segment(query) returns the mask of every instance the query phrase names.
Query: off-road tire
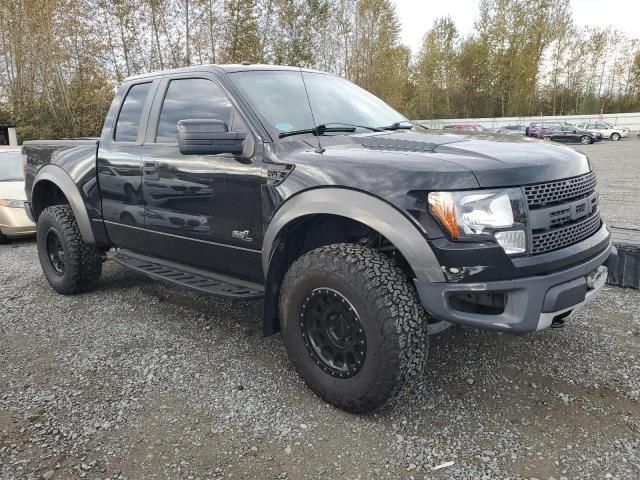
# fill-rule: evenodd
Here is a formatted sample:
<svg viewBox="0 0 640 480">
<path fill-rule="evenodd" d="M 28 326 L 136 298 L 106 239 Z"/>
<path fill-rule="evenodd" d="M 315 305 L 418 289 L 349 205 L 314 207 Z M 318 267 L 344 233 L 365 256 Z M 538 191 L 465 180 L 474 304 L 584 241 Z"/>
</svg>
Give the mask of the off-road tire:
<svg viewBox="0 0 640 480">
<path fill-rule="evenodd" d="M 615 132 L 611 134 L 610 139 L 613 141 L 619 141 L 621 139 L 621 135 L 619 133 Z"/>
<path fill-rule="evenodd" d="M 290 267 L 283 280 L 280 292 L 279 309 L 284 342 L 293 366 L 311 389 L 324 400 L 344 410 L 355 413 L 369 412 L 389 404 L 397 398 L 410 379 L 421 376 L 424 370 L 428 350 L 427 317 L 424 309 L 418 299 L 415 287 L 407 276 L 393 260 L 375 250 L 354 244 L 333 244 L 316 249 L 298 258 Z M 351 378 L 337 378 L 325 372 L 310 355 L 306 346 L 301 319 L 304 301 L 315 289 L 329 289 L 339 292 L 356 310 L 366 335 L 366 356 L 360 370 Z"/>
<path fill-rule="evenodd" d="M 100 279 L 102 267 L 102 257 L 95 247 L 83 242 L 78 225 L 70 205 L 56 205 L 44 209 L 37 220 L 37 245 L 40 262 L 45 276 L 54 290 L 65 295 L 70 295 L 92 291 L 97 287 Z M 48 233 L 52 228 L 60 239 L 64 252 L 64 270 L 62 274 L 56 272 L 50 260 L 47 252 L 46 239 Z"/>
</svg>

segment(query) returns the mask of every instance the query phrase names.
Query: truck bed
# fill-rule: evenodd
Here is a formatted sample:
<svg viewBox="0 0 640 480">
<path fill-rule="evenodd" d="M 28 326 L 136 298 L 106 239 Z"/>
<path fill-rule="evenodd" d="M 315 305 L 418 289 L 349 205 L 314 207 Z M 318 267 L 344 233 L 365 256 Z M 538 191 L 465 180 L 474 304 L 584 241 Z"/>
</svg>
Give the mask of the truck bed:
<svg viewBox="0 0 640 480">
<path fill-rule="evenodd" d="M 97 147 L 98 138 L 83 138 L 81 139 L 47 140 L 37 140 L 24 142 L 22 151 L 26 157 L 25 188 L 27 196 L 30 202 L 30 195 L 34 179 L 38 171 L 44 166 L 48 164 L 55 164 L 64 169 L 65 165 L 73 160 L 75 164 L 79 158 L 85 158 L 83 165 L 91 166 L 91 172 L 83 172 L 84 174 L 88 173 L 95 177 L 95 158 Z"/>
</svg>

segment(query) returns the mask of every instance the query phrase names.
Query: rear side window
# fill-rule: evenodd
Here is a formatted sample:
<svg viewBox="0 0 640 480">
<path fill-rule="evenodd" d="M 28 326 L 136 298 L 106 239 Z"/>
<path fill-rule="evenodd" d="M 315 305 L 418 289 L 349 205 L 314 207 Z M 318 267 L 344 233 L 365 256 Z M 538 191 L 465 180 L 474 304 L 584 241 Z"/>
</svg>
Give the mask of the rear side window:
<svg viewBox="0 0 640 480">
<path fill-rule="evenodd" d="M 160 114 L 156 137 L 156 143 L 177 143 L 177 122 L 186 119 L 216 119 L 225 122 L 230 131 L 232 127 L 234 109 L 230 101 L 221 88 L 211 81 L 206 79 L 177 79 L 171 81 L 166 93 Z"/>
<path fill-rule="evenodd" d="M 114 140 L 118 142 L 136 142 L 140 124 L 141 115 L 144 108 L 145 102 L 152 83 L 136 84 L 130 88 L 122 105 L 115 128 Z"/>
</svg>

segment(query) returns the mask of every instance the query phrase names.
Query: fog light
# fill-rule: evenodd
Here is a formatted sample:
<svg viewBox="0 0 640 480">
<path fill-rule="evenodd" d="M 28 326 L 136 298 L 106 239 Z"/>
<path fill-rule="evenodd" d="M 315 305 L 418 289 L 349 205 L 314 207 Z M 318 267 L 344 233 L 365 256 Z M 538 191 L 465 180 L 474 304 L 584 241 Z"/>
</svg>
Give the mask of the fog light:
<svg viewBox="0 0 640 480">
<path fill-rule="evenodd" d="M 525 232 L 521 230 L 516 230 L 514 231 L 505 231 L 497 232 L 493 235 L 497 241 L 503 248 L 505 252 L 510 255 L 522 253 L 526 252 L 526 239 Z"/>
</svg>

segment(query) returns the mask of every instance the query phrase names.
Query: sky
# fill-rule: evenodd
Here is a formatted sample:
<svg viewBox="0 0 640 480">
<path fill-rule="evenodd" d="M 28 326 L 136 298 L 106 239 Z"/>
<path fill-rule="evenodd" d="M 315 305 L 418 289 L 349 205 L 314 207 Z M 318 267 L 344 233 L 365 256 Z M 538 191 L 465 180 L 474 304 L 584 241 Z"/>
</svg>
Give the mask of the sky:
<svg viewBox="0 0 640 480">
<path fill-rule="evenodd" d="M 447 15 L 451 16 L 461 34 L 465 35 L 473 31 L 473 23 L 477 16 L 479 0 L 392 0 L 395 4 L 398 15 L 402 25 L 401 39 L 403 44 L 408 45 L 415 54 L 420 48 L 424 33 L 432 26 L 434 19 Z M 571 0 L 574 21 L 579 26 L 605 26 L 610 25 L 622 31 L 631 37 L 640 38 L 640 0 Z"/>
</svg>

